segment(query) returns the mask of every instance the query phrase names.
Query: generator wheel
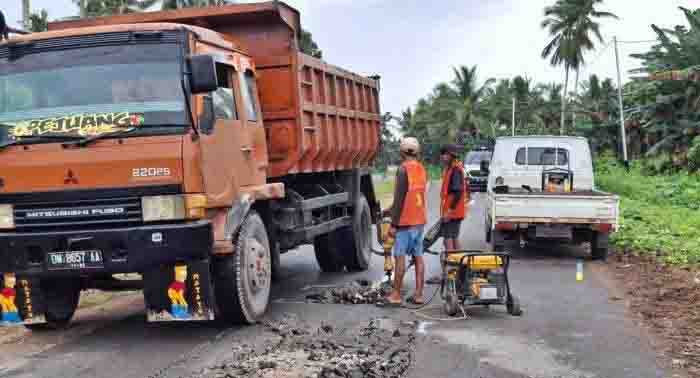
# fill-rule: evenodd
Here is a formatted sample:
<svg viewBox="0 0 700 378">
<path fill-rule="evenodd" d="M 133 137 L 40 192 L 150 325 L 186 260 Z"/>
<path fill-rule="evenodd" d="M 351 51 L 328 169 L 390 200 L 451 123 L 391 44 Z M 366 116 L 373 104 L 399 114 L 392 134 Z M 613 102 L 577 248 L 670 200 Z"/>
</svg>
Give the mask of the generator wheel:
<svg viewBox="0 0 700 378">
<path fill-rule="evenodd" d="M 520 305 L 520 303 L 519 298 L 513 295 L 510 295 L 508 299 L 506 304 L 507 310 L 508 313 L 513 316 L 518 316 L 522 315 L 522 311 Z"/>
<path fill-rule="evenodd" d="M 80 279 L 68 278 L 43 281 L 41 287 L 44 294 L 46 309 L 45 315 L 46 323 L 40 324 L 30 324 L 25 326 L 33 331 L 52 330 L 64 329 L 69 325 L 71 320 L 74 315 L 79 303 L 81 288 Z"/>
<path fill-rule="evenodd" d="M 330 233 L 317 236 L 314 240 L 314 249 L 316 260 L 320 268 L 324 272 L 341 272 L 344 267 L 340 248 L 337 244 L 333 242 L 334 238 L 334 233 Z"/>
<path fill-rule="evenodd" d="M 216 301 L 218 311 L 225 321 L 234 323 L 255 324 L 266 312 L 269 302 L 271 283 L 271 258 L 269 242 L 265 226 L 257 212 L 251 211 L 246 217 L 234 239 L 235 251 L 233 255 L 216 257 L 214 268 L 214 281 Z"/>
<path fill-rule="evenodd" d="M 455 316 L 458 312 L 459 308 L 457 299 L 456 295 L 452 294 L 448 294 L 444 300 L 443 307 L 444 312 L 449 316 Z"/>
<path fill-rule="evenodd" d="M 364 195 L 361 194 L 353 213 L 352 226 L 342 228 L 335 231 L 338 243 L 337 247 L 339 248 L 344 264 L 350 272 L 364 271 L 368 269 L 371 258 L 372 234 L 372 220 L 368 203 Z"/>
</svg>

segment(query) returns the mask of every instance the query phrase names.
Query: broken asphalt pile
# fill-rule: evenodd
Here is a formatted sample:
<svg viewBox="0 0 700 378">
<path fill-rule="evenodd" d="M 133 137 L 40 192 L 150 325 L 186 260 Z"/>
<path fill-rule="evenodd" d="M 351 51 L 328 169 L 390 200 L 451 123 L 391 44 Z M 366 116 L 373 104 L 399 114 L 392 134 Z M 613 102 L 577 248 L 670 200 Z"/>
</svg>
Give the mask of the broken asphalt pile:
<svg viewBox="0 0 700 378">
<path fill-rule="evenodd" d="M 306 296 L 306 301 L 311 303 L 332 304 L 374 304 L 378 302 L 388 295 L 390 290 L 390 285 L 383 285 L 380 280 L 374 282 L 363 280 L 359 280 L 346 287 L 330 288 L 314 293 L 310 294 Z"/>
<path fill-rule="evenodd" d="M 615 265 L 615 271 L 618 279 L 625 283 L 627 293 L 630 297 L 630 308 L 659 334 L 667 342 L 662 346 L 671 357 L 671 367 L 687 371 L 691 377 L 700 377 L 700 298 L 700 272 L 662 265 L 651 258 L 645 258 L 625 255 L 618 257 L 618 261 Z"/>
<path fill-rule="evenodd" d="M 196 378 L 224 378 L 239 377 L 262 378 L 396 378 L 403 377 L 412 366 L 416 324 L 412 322 L 397 322 L 384 318 L 373 319 L 368 323 L 352 328 L 338 328 L 322 323 L 320 327 L 313 328 L 295 318 L 288 315 L 279 320 L 266 323 L 266 332 L 273 336 L 261 345 L 242 345 L 233 347 L 233 356 L 227 362 L 205 370 Z"/>
</svg>

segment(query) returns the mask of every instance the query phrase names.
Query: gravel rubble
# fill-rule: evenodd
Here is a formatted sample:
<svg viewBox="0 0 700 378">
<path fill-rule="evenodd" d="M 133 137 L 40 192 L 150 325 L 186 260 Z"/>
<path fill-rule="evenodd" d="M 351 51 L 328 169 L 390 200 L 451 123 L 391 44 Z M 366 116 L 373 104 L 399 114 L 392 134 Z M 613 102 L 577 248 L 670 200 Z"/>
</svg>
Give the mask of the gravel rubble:
<svg viewBox="0 0 700 378">
<path fill-rule="evenodd" d="M 358 280 L 348 286 L 335 288 L 328 288 L 319 292 L 312 293 L 306 296 L 306 301 L 310 303 L 333 304 L 374 304 L 380 301 L 388 295 L 390 290 L 390 285 L 383 285 L 381 281 L 372 282 L 364 280 Z"/>
<path fill-rule="evenodd" d="M 413 322 L 396 322 L 388 318 L 376 318 L 362 324 L 346 328 L 335 327 L 327 323 L 311 326 L 291 315 L 287 314 L 279 320 L 274 320 L 265 324 L 265 332 L 269 334 L 262 345 L 237 345 L 232 347 L 232 357 L 226 361 L 206 369 L 191 378 L 274 378 L 300 377 L 307 378 L 397 378 L 405 376 L 411 367 L 414 359 L 415 332 L 417 324 Z"/>
</svg>

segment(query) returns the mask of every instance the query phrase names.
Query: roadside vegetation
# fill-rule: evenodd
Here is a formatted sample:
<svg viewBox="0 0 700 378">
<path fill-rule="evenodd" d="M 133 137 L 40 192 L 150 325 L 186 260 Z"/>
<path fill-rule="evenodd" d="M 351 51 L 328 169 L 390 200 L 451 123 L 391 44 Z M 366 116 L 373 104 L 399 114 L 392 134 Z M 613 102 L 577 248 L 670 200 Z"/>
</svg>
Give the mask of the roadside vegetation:
<svg viewBox="0 0 700 378">
<path fill-rule="evenodd" d="M 700 177 L 686 172 L 680 172 L 672 174 L 654 175 L 645 174 L 649 170 L 643 163 L 634 162 L 629 172 L 613 159 L 605 157 L 598 160 L 596 167 L 596 181 L 600 189 L 618 194 L 621 198 L 621 228 L 612 237 L 613 247 L 622 252 L 654 256 L 666 263 L 684 265 L 700 263 L 700 186 Z"/>
</svg>

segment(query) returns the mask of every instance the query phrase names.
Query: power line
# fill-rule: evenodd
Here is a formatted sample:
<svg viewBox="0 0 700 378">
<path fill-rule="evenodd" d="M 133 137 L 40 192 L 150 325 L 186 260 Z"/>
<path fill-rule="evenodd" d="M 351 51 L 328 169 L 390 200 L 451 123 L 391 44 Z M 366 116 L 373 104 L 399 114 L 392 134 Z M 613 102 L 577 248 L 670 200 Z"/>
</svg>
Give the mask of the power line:
<svg viewBox="0 0 700 378">
<path fill-rule="evenodd" d="M 636 44 L 639 43 L 653 43 L 660 42 L 657 40 L 646 40 L 630 41 L 626 41 L 618 40 L 618 43 Z"/>
</svg>

